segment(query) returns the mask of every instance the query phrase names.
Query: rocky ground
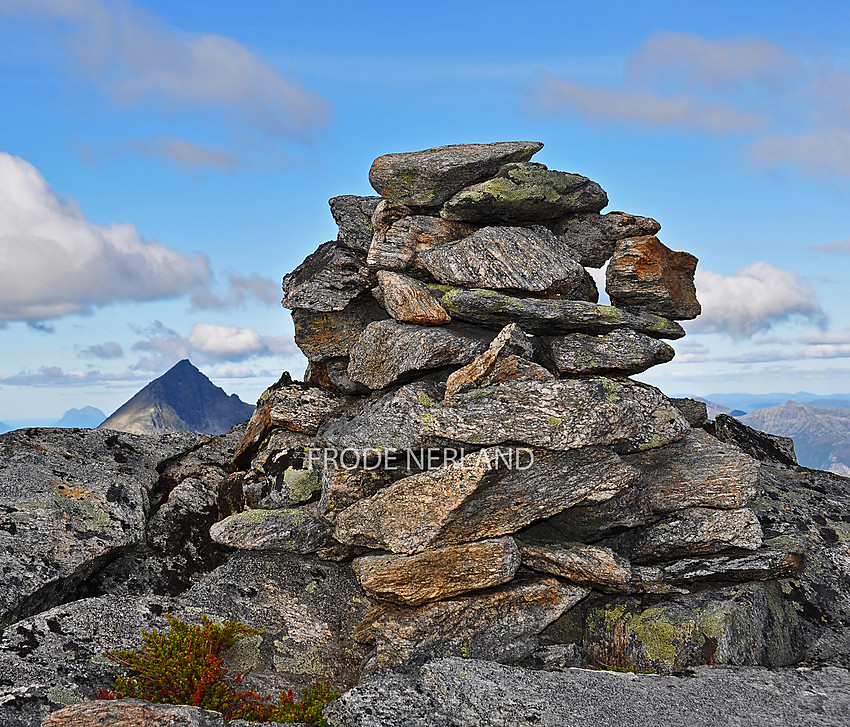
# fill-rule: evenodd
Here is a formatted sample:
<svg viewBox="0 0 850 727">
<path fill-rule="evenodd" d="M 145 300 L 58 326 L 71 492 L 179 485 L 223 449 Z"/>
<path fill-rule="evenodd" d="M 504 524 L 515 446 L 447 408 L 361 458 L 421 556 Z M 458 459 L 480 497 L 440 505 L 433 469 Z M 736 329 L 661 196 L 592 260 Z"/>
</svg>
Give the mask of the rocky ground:
<svg viewBox="0 0 850 727">
<path fill-rule="evenodd" d="M 797 466 L 791 440 L 757 432 L 725 416 L 709 422 L 703 404 L 673 399 L 628 377 L 674 356 L 668 341 L 685 335 L 678 323 L 700 313 L 692 285 L 696 258 L 664 247 L 656 221 L 619 212 L 600 213 L 608 198 L 596 182 L 527 161 L 542 145 L 513 142 L 445 148 L 376 159 L 369 178 L 382 197 L 337 197 L 330 203 L 341 232 L 284 279 L 285 305 L 293 310 L 297 341 L 311 362 L 303 383 L 284 375 L 261 397 L 250 423 L 218 438 L 188 434 L 146 437 L 99 430 L 25 430 L 0 436 L 0 609 L 0 725 L 222 724 L 220 715 L 135 702 L 89 702 L 117 673 L 102 651 L 133 646 L 170 613 L 186 620 L 238 620 L 262 631 L 231 649 L 225 662 L 236 671 L 251 669 L 243 687 L 271 694 L 326 678 L 346 693 L 324 712 L 331 727 L 426 725 L 848 724 L 850 581 L 850 479 Z M 608 262 L 609 306 L 598 305 L 595 283 L 585 268 Z"/>
</svg>

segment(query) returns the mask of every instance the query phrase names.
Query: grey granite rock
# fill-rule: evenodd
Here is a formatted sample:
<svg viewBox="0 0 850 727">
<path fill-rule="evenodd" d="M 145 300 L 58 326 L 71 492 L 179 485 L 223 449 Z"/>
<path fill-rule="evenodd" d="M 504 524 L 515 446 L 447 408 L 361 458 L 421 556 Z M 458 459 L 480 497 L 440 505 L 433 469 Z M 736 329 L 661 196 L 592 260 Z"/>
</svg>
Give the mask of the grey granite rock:
<svg viewBox="0 0 850 727">
<path fill-rule="evenodd" d="M 347 357 L 354 340 L 370 323 L 388 318 L 388 314 L 379 306 L 369 292 L 350 302 L 343 310 L 331 312 L 297 309 L 292 312 L 296 343 L 310 362 L 320 362 L 339 357 Z"/>
<path fill-rule="evenodd" d="M 337 244 L 360 253 L 366 253 L 371 243 L 373 233 L 372 224 L 372 216 L 382 197 L 370 196 L 341 195 L 330 199 L 329 203 L 332 214 L 339 228 Z"/>
<path fill-rule="evenodd" d="M 574 252 L 582 264 L 587 267 L 600 268 L 612 257 L 618 240 L 656 234 L 662 226 L 654 219 L 627 214 L 622 212 L 614 211 L 603 215 L 594 212 L 569 215 L 551 224 L 552 229 Z"/>
<path fill-rule="evenodd" d="M 597 212 L 608 204 L 608 199 L 603 189 L 596 183 L 580 175 L 550 170 L 542 164 L 522 162 L 506 164 L 495 177 L 463 189 L 446 202 L 439 214 L 446 219 L 485 224 L 525 224 L 554 219 L 571 213 L 584 212 Z"/>
<path fill-rule="evenodd" d="M 697 258 L 687 252 L 675 252 L 669 249 L 654 236 L 644 236 L 619 241 L 606 271 L 606 289 L 614 305 L 654 313 L 674 320 L 693 319 L 700 314 L 701 308 L 696 296 L 694 281 Z"/>
<path fill-rule="evenodd" d="M 268 550 L 290 552 L 302 554 L 314 553 L 328 541 L 330 534 L 329 526 L 320 519 L 315 506 L 305 505 L 298 508 L 249 510 L 231 515 L 213 525 L 209 534 L 215 542 L 225 546 L 246 550 Z"/>
<path fill-rule="evenodd" d="M 683 415 L 691 426 L 695 428 L 702 428 L 706 426 L 708 422 L 708 417 L 707 406 L 705 402 L 690 398 L 670 398 L 671 401 Z"/>
<path fill-rule="evenodd" d="M 616 329 L 627 327 L 655 338 L 679 339 L 685 335 L 684 329 L 676 323 L 663 317 L 644 312 L 629 312 L 610 306 L 600 305 L 587 301 L 513 297 L 496 291 L 432 285 L 428 287 L 440 298 L 440 303 L 455 320 L 462 320 L 489 328 L 499 329 L 512 322 L 519 324 L 526 332 L 536 335 L 555 335 L 578 332 L 600 335 Z"/>
<path fill-rule="evenodd" d="M 322 387 L 295 382 L 276 389 L 268 400 L 269 411 L 268 416 L 271 426 L 280 427 L 297 433 L 315 434 L 324 419 L 343 408 L 346 403 L 346 397 Z"/>
<path fill-rule="evenodd" d="M 635 480 L 637 473 L 609 450 L 599 447 L 587 447 L 565 452 L 491 448 L 470 453 L 455 463 L 402 479 L 368 498 L 356 502 L 338 516 L 334 536 L 339 542 L 387 550 L 396 553 L 417 553 L 430 548 L 500 536 L 518 531 L 535 520 L 552 515 L 575 504 L 608 499 Z"/>
<path fill-rule="evenodd" d="M 631 380 L 588 377 L 576 379 L 511 380 L 457 394 L 451 402 L 441 402 L 446 389 L 436 380 L 417 381 L 393 391 L 374 394 L 325 424 L 317 434 L 317 442 L 330 447 L 363 449 L 379 447 L 389 451 L 426 448 L 434 446 L 486 446 L 510 443 L 561 451 L 591 445 L 605 445 L 623 453 L 661 446 L 682 437 L 689 427 L 679 413 L 657 389 Z"/>
<path fill-rule="evenodd" d="M 560 336 L 540 336 L 535 341 L 537 359 L 551 370 L 561 375 L 598 374 L 630 375 L 642 372 L 653 366 L 668 362 L 673 359 L 675 352 L 671 346 L 657 339 L 627 328 L 618 328 L 602 336 L 577 333 Z"/>
<path fill-rule="evenodd" d="M 758 667 L 702 668 L 689 678 L 574 669 L 557 673 L 526 670 L 472 659 L 444 658 L 410 671 L 385 670 L 371 676 L 323 711 L 329 727 L 481 727 L 514 727 L 536 725 L 551 727 L 586 727 L 593 724 L 608 727 L 715 727 L 720 723 L 737 727 L 761 727 L 779 722 L 785 727 L 846 727 L 850 700 L 850 673 L 837 667 L 820 670 L 772 670 Z"/>
<path fill-rule="evenodd" d="M 756 430 L 742 423 L 733 417 L 720 413 L 716 418 L 714 432 L 716 437 L 722 441 L 734 445 L 756 459 L 772 464 L 792 466 L 798 466 L 795 452 L 793 439 Z"/>
<path fill-rule="evenodd" d="M 450 317 L 423 283 L 407 276 L 390 271 L 380 270 L 377 275 L 379 285 L 376 297 L 382 305 L 395 320 L 422 325 L 440 325 L 452 322 Z"/>
<path fill-rule="evenodd" d="M 373 389 L 381 389 L 417 374 L 453 364 L 466 364 L 485 351 L 493 335 L 467 325 L 421 326 L 390 320 L 370 324 L 357 339 L 351 349 L 348 372 L 351 379 Z"/>
<path fill-rule="evenodd" d="M 411 214 L 402 217 L 382 229 L 380 225 L 370 244 L 367 257 L 367 263 L 370 267 L 400 271 L 410 271 L 418 275 L 428 276 L 428 272 L 420 260 L 420 254 L 439 245 L 455 241 L 468 236 L 474 232 L 475 227 L 464 223 L 447 221 L 438 217 Z"/>
<path fill-rule="evenodd" d="M 540 142 L 500 142 L 489 144 L 464 144 L 444 146 L 416 152 L 387 154 L 377 158 L 373 163 L 369 173 L 370 183 L 379 194 L 395 202 L 407 205 L 433 207 L 440 205 L 461 189 L 481 180 L 491 177 L 506 163 L 527 160 L 544 146 Z"/>
<path fill-rule="evenodd" d="M 419 259 L 432 276 L 441 283 L 468 287 L 492 289 L 538 295 L 542 297 L 569 297 L 584 282 L 585 270 L 572 256 L 570 249 L 544 227 L 483 227 L 458 242 L 439 245 L 419 254 Z"/>
<path fill-rule="evenodd" d="M 373 274 L 367 269 L 362 258 L 355 253 L 332 242 L 326 242 L 305 259 L 294 271 L 284 276 L 282 285 L 284 294 L 283 303 L 284 307 L 292 309 L 305 309 L 316 312 L 341 311 L 359 295 L 373 287 L 375 282 Z"/>
<path fill-rule="evenodd" d="M 421 663 L 441 655 L 459 655 L 509 663 L 523 659 L 533 651 L 537 644 L 537 634 L 588 594 L 587 589 L 565 584 L 556 579 L 525 576 L 498 588 L 465 594 L 449 599 L 414 607 L 388 605 L 381 608 L 376 618 L 367 616 L 376 646 L 374 666 L 367 667 L 367 672 L 379 667 Z"/>
</svg>

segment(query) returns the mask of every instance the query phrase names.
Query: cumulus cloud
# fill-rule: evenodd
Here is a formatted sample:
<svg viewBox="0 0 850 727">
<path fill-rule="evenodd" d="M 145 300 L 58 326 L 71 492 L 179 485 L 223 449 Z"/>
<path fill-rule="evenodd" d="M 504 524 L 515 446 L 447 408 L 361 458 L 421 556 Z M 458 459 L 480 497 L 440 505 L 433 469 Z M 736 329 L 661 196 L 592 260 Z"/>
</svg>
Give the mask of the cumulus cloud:
<svg viewBox="0 0 850 727">
<path fill-rule="evenodd" d="M 116 342 L 110 341 L 102 344 L 95 344 L 88 346 L 80 351 L 80 356 L 90 358 L 95 358 L 105 360 L 116 359 L 122 357 L 124 353 L 123 348 Z"/>
<path fill-rule="evenodd" d="M 698 297 L 702 305 L 702 315 L 688 325 L 688 331 L 704 333 L 723 332 L 737 338 L 751 336 L 758 332 L 768 330 L 775 324 L 793 317 L 803 318 L 822 326 L 826 317 L 812 285 L 804 278 L 792 272 L 780 270 L 766 262 L 756 262 L 727 277 L 705 269 L 698 269 L 695 278 Z"/>
<path fill-rule="evenodd" d="M 256 300 L 268 304 L 280 305 L 281 295 L 280 284 L 270 279 L 256 275 L 244 276 L 232 273 L 228 278 L 228 291 L 222 295 L 218 295 L 206 289 L 199 291 L 192 296 L 191 300 L 193 308 L 197 310 L 204 310 L 229 308 L 244 304 L 252 300 Z"/>
<path fill-rule="evenodd" d="M 706 39 L 693 34 L 664 32 L 653 35 L 628 58 L 621 83 L 605 86 L 542 74 L 537 88 L 529 95 L 533 111 L 551 114 L 573 114 L 595 122 L 606 122 L 700 133 L 735 135 L 743 144 L 744 157 L 755 164 L 770 167 L 791 167 L 817 176 L 850 176 L 850 73 L 830 67 L 828 59 L 790 50 L 767 40 L 749 37 Z"/>
<path fill-rule="evenodd" d="M 198 253 L 193 258 L 141 237 L 134 225 L 127 223 L 104 226 L 91 223 L 73 201 L 60 198 L 36 168 L 21 158 L 0 151 L 0 321 L 39 321 L 89 311 L 94 307 L 122 301 L 143 301 L 175 297 L 188 293 L 209 280 L 210 270 L 206 258 Z"/>
<path fill-rule="evenodd" d="M 194 324 L 189 336 L 183 336 L 157 321 L 146 333 L 146 337 L 133 344 L 133 349 L 150 355 L 140 360 L 137 367 L 144 370 L 158 370 L 184 358 L 191 358 L 195 363 L 238 362 L 257 357 L 274 355 L 284 357 L 296 354 L 298 350 L 291 336 L 265 336 L 252 329 L 198 322 Z"/>
</svg>

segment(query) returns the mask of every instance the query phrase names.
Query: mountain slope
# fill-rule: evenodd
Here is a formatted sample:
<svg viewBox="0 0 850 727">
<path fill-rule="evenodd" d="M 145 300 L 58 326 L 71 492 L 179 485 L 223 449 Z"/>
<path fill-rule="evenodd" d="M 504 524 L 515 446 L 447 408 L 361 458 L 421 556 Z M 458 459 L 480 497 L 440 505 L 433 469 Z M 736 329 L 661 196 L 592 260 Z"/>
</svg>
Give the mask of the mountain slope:
<svg viewBox="0 0 850 727">
<path fill-rule="evenodd" d="M 56 422 L 53 426 L 61 428 L 96 428 L 106 419 L 106 415 L 100 410 L 91 406 L 87 406 L 79 409 L 73 408 L 66 411 L 60 420 Z"/>
<path fill-rule="evenodd" d="M 801 465 L 812 468 L 827 470 L 841 474 L 850 474 L 850 409 L 829 409 L 790 401 L 785 404 L 757 410 L 738 418 L 741 422 L 760 430 L 793 438 L 798 459 Z"/>
<path fill-rule="evenodd" d="M 228 396 L 221 388 L 216 386 L 185 358 L 164 374 L 147 385 L 103 422 L 98 428 L 113 429 L 138 434 L 159 434 L 178 431 L 189 431 L 212 434 L 223 434 L 233 426 L 248 419 L 253 412 L 253 406 L 242 402 L 235 394 Z"/>
</svg>

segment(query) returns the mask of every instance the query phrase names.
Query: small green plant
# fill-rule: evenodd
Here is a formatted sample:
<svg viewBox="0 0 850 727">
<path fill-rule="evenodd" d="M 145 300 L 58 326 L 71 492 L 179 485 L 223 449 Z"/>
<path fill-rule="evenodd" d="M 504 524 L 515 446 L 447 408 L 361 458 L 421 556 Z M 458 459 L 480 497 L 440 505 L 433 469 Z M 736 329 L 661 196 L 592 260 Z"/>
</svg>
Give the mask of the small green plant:
<svg viewBox="0 0 850 727">
<path fill-rule="evenodd" d="M 226 720 L 242 719 L 260 722 L 308 722 L 319 727 L 324 727 L 321 712 L 324 704 L 338 697 L 339 693 L 331 689 L 329 683 L 315 683 L 302 691 L 302 699 L 296 702 L 291 690 L 280 695 L 278 704 L 252 691 L 241 692 L 237 689 L 247 672 L 229 676 L 221 652 L 231 647 L 244 637 L 256 635 L 259 631 L 237 622 L 214 623 L 203 615 L 201 624 L 188 624 L 168 614 L 169 632 L 143 632 L 143 643 L 139 649 L 104 652 L 106 657 L 131 670 L 131 674 L 117 677 L 113 690 L 100 689 L 99 699 L 137 698 L 159 703 L 191 705 L 221 712 Z"/>
</svg>

